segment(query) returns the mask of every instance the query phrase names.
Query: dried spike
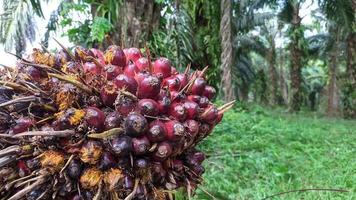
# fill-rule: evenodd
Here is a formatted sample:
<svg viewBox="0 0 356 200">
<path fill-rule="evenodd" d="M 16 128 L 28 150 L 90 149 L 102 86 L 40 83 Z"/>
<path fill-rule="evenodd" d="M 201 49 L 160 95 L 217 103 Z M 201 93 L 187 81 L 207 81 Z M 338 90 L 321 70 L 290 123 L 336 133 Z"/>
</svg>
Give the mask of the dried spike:
<svg viewBox="0 0 356 200">
<path fill-rule="evenodd" d="M 124 200 L 129 200 L 133 199 L 133 198 L 135 195 L 138 187 L 139 181 L 139 179 L 135 179 L 135 182 L 134 187 L 132 191 Z"/>
<path fill-rule="evenodd" d="M 69 51 L 65 46 L 60 43 L 57 39 L 53 38 L 56 43 L 60 45 L 65 52 L 70 56 L 73 61 L 75 61 L 76 60 L 73 54 L 71 54 L 73 53 Z"/>
<path fill-rule="evenodd" d="M 40 179 L 37 180 L 37 181 L 30 185 L 26 187 L 19 191 L 8 199 L 9 200 L 19 200 L 23 198 L 26 194 L 33 190 L 40 185 L 44 183 L 45 183 L 46 179 L 46 176 L 42 175 Z"/>
<path fill-rule="evenodd" d="M 97 192 L 93 198 L 93 200 L 100 200 L 102 195 L 102 193 L 103 181 L 100 181 L 99 187 Z"/>
<path fill-rule="evenodd" d="M 60 174 L 63 174 L 63 172 L 67 167 L 73 159 L 74 157 L 74 155 L 71 155 L 64 166 L 63 167 L 60 171 Z"/>
<path fill-rule="evenodd" d="M 57 78 L 63 81 L 65 81 L 81 89 L 89 94 L 92 94 L 94 89 L 89 87 L 82 83 L 70 77 L 63 76 L 58 74 L 48 73 L 49 76 Z"/>
<path fill-rule="evenodd" d="M 22 148 L 18 145 L 12 145 L 14 146 L 10 146 L 4 149 L 0 150 L 0 157 L 7 156 L 12 154 L 16 154 L 20 152 Z"/>
<path fill-rule="evenodd" d="M 44 65 L 40 64 L 33 63 L 29 62 L 21 61 L 20 63 L 22 64 L 31 66 L 39 68 L 44 70 L 53 72 L 61 74 L 65 74 L 65 72 L 57 70 L 57 69 Z"/>
<path fill-rule="evenodd" d="M 124 133 L 124 130 L 121 128 L 114 128 L 109 130 L 108 130 L 101 133 L 94 133 L 87 135 L 88 138 L 103 139 L 104 139 L 114 136 L 120 135 Z"/>
<path fill-rule="evenodd" d="M 208 69 L 209 66 L 206 66 L 206 68 L 205 66 L 199 75 L 199 77 L 203 77 L 206 73 Z"/>
<path fill-rule="evenodd" d="M 218 110 L 222 110 L 226 108 L 227 107 L 231 106 L 232 105 L 237 101 L 235 100 L 232 101 L 227 103 L 219 107 Z"/>
<path fill-rule="evenodd" d="M 49 120 L 55 119 L 55 116 L 50 116 L 48 117 L 36 122 L 36 124 L 41 124 L 48 121 Z"/>
<path fill-rule="evenodd" d="M 214 106 L 210 106 L 207 110 L 202 113 L 200 117 L 203 118 L 214 108 Z"/>
<path fill-rule="evenodd" d="M 105 65 L 104 67 L 98 60 L 91 56 L 88 56 L 84 58 L 86 59 L 84 60 L 94 62 L 94 64 L 103 69 L 104 69 Z"/>
<path fill-rule="evenodd" d="M 73 130 L 63 130 L 61 131 L 31 131 L 25 132 L 11 136 L 14 138 L 18 138 L 26 136 L 48 136 L 63 137 L 67 137 L 75 134 L 75 131 Z"/>
<path fill-rule="evenodd" d="M 20 60 L 27 62 L 32 62 L 28 60 L 27 60 L 16 54 L 10 52 L 4 51 L 7 53 L 13 56 L 14 56 Z"/>
<path fill-rule="evenodd" d="M 18 90 L 24 92 L 28 92 L 35 93 L 35 92 L 30 90 L 30 89 L 16 83 L 11 82 L 3 81 L 0 80 L 0 83 L 1 85 L 9 87 L 15 90 Z"/>
<path fill-rule="evenodd" d="M 0 168 L 5 166 L 10 163 L 14 161 L 16 161 L 16 157 L 14 156 L 8 156 L 4 157 L 1 157 L 0 160 Z"/>
<path fill-rule="evenodd" d="M 8 70 L 12 72 L 14 71 L 14 68 L 3 64 L 0 64 L 0 66 L 1 66 Z"/>
<path fill-rule="evenodd" d="M 8 191 L 11 187 L 13 187 L 14 184 L 20 181 L 25 180 L 34 176 L 36 175 L 33 173 L 27 176 L 22 177 L 12 181 L 9 183 L 5 185 L 5 187 Z"/>
<path fill-rule="evenodd" d="M 223 114 L 224 113 L 233 107 L 235 105 L 231 105 L 223 109 L 218 111 L 219 114 Z"/>
<path fill-rule="evenodd" d="M 22 186 L 27 184 L 28 183 L 33 182 L 41 178 L 41 176 L 36 176 L 38 177 L 31 178 L 20 183 L 15 184 L 15 187 L 18 188 Z"/>
<path fill-rule="evenodd" d="M 138 100 L 137 97 L 138 96 L 136 96 L 130 92 L 125 90 L 125 88 L 122 89 L 121 88 L 118 92 L 118 95 L 122 95 L 121 94 L 130 98 L 133 100 L 137 101 Z"/>
<path fill-rule="evenodd" d="M 39 98 L 35 96 L 25 96 L 27 97 L 22 97 L 11 100 L 8 101 L 0 104 L 0 107 L 3 107 L 18 103 L 22 103 L 31 102 L 38 100 Z"/>
<path fill-rule="evenodd" d="M 186 68 L 184 72 L 184 74 L 188 74 L 190 70 L 191 66 L 191 63 L 189 63 Z"/>
</svg>

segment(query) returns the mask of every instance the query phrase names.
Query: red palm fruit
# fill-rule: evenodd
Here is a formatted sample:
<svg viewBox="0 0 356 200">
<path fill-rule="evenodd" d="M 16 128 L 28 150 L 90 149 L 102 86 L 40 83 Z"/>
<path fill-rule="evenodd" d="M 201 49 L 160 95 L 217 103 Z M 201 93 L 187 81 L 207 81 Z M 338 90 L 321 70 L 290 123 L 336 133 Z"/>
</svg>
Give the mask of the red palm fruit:
<svg viewBox="0 0 356 200">
<path fill-rule="evenodd" d="M 159 114 L 159 110 L 157 102 L 151 99 L 141 99 L 138 103 L 138 109 L 142 115 L 155 116 L 157 116 Z"/>
<path fill-rule="evenodd" d="M 77 159 L 73 159 L 69 164 L 67 168 L 66 169 L 68 176 L 73 179 L 76 180 L 79 178 L 82 172 L 82 163 L 81 161 Z"/>
<path fill-rule="evenodd" d="M 122 120 L 123 120 L 122 117 L 119 112 L 115 111 L 110 113 L 106 116 L 104 124 L 105 128 L 105 130 L 109 130 L 111 129 L 120 127 Z"/>
<path fill-rule="evenodd" d="M 111 149 L 116 155 L 121 156 L 125 156 L 129 154 L 132 150 L 132 138 L 128 136 L 120 136 L 122 137 L 117 137 L 113 139 L 110 141 Z"/>
<path fill-rule="evenodd" d="M 97 75 L 101 74 L 103 69 L 101 68 L 102 67 L 97 65 L 93 62 L 85 62 L 83 66 L 84 72 L 89 73 L 96 75 Z"/>
<path fill-rule="evenodd" d="M 125 55 L 123 51 L 120 47 L 113 45 L 112 45 L 105 51 L 104 56 L 105 62 L 108 64 L 112 64 L 120 67 L 124 67 L 126 64 L 126 59 Z"/>
<path fill-rule="evenodd" d="M 41 77 L 41 71 L 36 68 L 32 66 L 26 66 L 25 68 L 25 72 L 29 77 L 31 79 L 37 82 L 38 81 L 40 81 Z"/>
<path fill-rule="evenodd" d="M 158 59 L 153 63 L 153 73 L 160 77 L 165 78 L 171 76 L 171 63 L 169 59 L 162 57 Z"/>
<path fill-rule="evenodd" d="M 194 102 L 198 104 L 200 103 L 201 96 L 197 95 L 189 95 L 188 94 L 187 99 Z"/>
<path fill-rule="evenodd" d="M 179 91 L 179 90 L 181 86 L 181 84 L 179 78 L 178 78 L 174 76 L 170 76 L 172 77 L 165 78 L 162 83 L 163 86 L 167 86 L 168 87 L 170 91 Z"/>
<path fill-rule="evenodd" d="M 190 135 L 191 139 L 194 139 L 197 135 L 199 131 L 199 127 L 200 125 L 197 121 L 190 119 L 188 119 L 188 120 L 184 122 L 184 127 L 185 125 L 188 134 Z"/>
<path fill-rule="evenodd" d="M 23 177 L 31 173 L 31 172 L 26 163 L 24 160 L 19 160 L 17 164 L 18 172 L 21 178 L 22 177 Z"/>
<path fill-rule="evenodd" d="M 191 93 L 197 95 L 202 95 L 204 91 L 206 84 L 206 83 L 205 79 L 204 79 L 200 77 L 198 77 L 194 82 L 191 89 Z"/>
<path fill-rule="evenodd" d="M 206 123 L 202 123 L 200 126 L 199 131 L 199 138 L 203 138 L 207 136 L 211 131 L 213 127 L 210 125 Z"/>
<path fill-rule="evenodd" d="M 146 136 L 143 136 L 138 138 L 134 138 L 132 139 L 133 147 L 133 151 L 135 155 L 143 155 L 147 153 L 150 147 L 150 143 Z"/>
<path fill-rule="evenodd" d="M 214 97 L 216 93 L 216 91 L 214 87 L 207 85 L 204 90 L 203 95 L 204 96 L 208 98 L 210 101 L 213 97 L 214 99 Z"/>
<path fill-rule="evenodd" d="M 180 89 L 184 88 L 188 83 L 189 82 L 188 80 L 188 76 L 185 74 L 178 74 L 174 76 L 180 80 Z"/>
<path fill-rule="evenodd" d="M 198 114 L 199 108 L 198 104 L 192 101 L 186 100 L 183 104 L 184 107 L 187 113 L 187 119 L 194 119 L 196 118 Z"/>
<path fill-rule="evenodd" d="M 122 95 L 118 95 L 116 100 L 115 101 L 114 105 L 117 112 L 118 111 L 121 115 L 125 116 L 129 114 L 131 112 L 136 108 L 136 101 L 128 96 Z"/>
<path fill-rule="evenodd" d="M 26 117 L 21 117 L 15 121 L 15 125 L 11 128 L 9 134 L 17 134 L 23 132 L 28 131 L 29 128 L 34 125 L 35 121 L 30 118 Z"/>
<path fill-rule="evenodd" d="M 127 62 L 130 61 L 134 62 L 138 60 L 138 59 L 142 57 L 142 55 L 141 51 L 137 48 L 131 47 L 133 48 L 123 49 L 123 50 L 126 57 Z"/>
<path fill-rule="evenodd" d="M 118 75 L 123 73 L 123 69 L 120 67 L 114 65 L 108 64 L 107 66 L 106 64 L 104 71 L 106 79 L 110 81 L 115 79 Z"/>
<path fill-rule="evenodd" d="M 211 105 L 204 109 L 204 110 L 200 117 L 203 121 L 209 124 L 214 124 L 218 116 L 218 109 L 213 105 Z"/>
<path fill-rule="evenodd" d="M 116 99 L 118 94 L 117 93 L 117 89 L 115 84 L 111 82 L 109 82 L 105 85 L 104 85 L 100 92 L 100 96 L 103 103 L 105 105 L 109 107 L 113 107 L 113 105 Z"/>
<path fill-rule="evenodd" d="M 138 67 L 133 63 L 131 63 L 127 64 L 124 68 L 124 74 L 130 77 L 135 77 L 135 73 L 136 74 L 140 71 Z"/>
<path fill-rule="evenodd" d="M 148 75 L 148 76 L 143 78 L 141 82 L 138 82 L 137 96 L 142 99 L 143 98 L 148 98 L 153 99 L 157 97 L 157 96 L 160 92 L 161 84 L 160 80 L 156 77 L 152 75 Z"/>
<path fill-rule="evenodd" d="M 167 159 L 171 154 L 172 153 L 172 149 L 171 145 L 167 142 L 162 142 L 160 143 L 159 143 L 154 153 L 153 154 L 153 159 L 157 161 L 163 161 Z"/>
<path fill-rule="evenodd" d="M 98 49 L 92 48 L 90 50 L 92 53 L 94 58 L 96 58 L 100 63 L 104 65 L 105 63 L 104 55 L 103 52 Z"/>
<path fill-rule="evenodd" d="M 129 92 L 133 94 L 136 94 L 137 89 L 138 85 L 135 79 L 126 75 L 122 74 L 119 74 L 114 80 L 114 82 L 118 89 L 125 89 Z"/>
<path fill-rule="evenodd" d="M 115 167 L 117 162 L 116 159 L 110 152 L 106 151 L 102 153 L 102 155 L 100 160 L 98 168 L 101 170 L 105 170 Z"/>
<path fill-rule="evenodd" d="M 139 73 L 135 74 L 135 77 L 134 77 L 137 82 L 138 83 L 142 82 L 143 79 L 151 75 L 150 74 L 150 73 L 146 71 L 140 71 Z"/>
<path fill-rule="evenodd" d="M 167 131 L 165 127 L 165 125 L 162 121 L 158 120 L 153 120 L 149 125 L 149 129 L 146 135 L 148 139 L 152 142 L 160 142 L 165 140 L 166 138 Z"/>
<path fill-rule="evenodd" d="M 105 113 L 99 109 L 95 107 L 88 107 L 86 110 L 85 118 L 88 125 L 93 127 L 99 130 L 103 129 L 105 121 Z"/>
<path fill-rule="evenodd" d="M 173 159 L 171 165 L 173 170 L 179 173 L 182 173 L 184 170 L 184 166 L 182 161 L 177 159 Z"/>
<path fill-rule="evenodd" d="M 199 103 L 198 103 L 201 108 L 206 108 L 210 103 L 209 99 L 207 97 L 203 96 L 202 96 L 199 101 Z"/>
<path fill-rule="evenodd" d="M 135 61 L 135 65 L 137 66 L 140 71 L 149 71 L 149 60 L 146 58 L 144 57 L 143 57 L 139 58 L 139 59 Z"/>
<path fill-rule="evenodd" d="M 165 126 L 167 131 L 167 139 L 171 141 L 179 141 L 185 134 L 185 129 L 183 125 L 179 122 L 175 120 L 172 120 L 165 122 Z"/>
<path fill-rule="evenodd" d="M 163 89 L 161 89 L 159 94 L 156 99 L 157 99 L 158 106 L 159 110 L 159 113 L 164 114 L 166 114 L 169 110 L 169 108 L 171 104 L 171 99 L 170 95 L 169 90 Z"/>
<path fill-rule="evenodd" d="M 144 117 L 140 114 L 134 113 L 130 113 L 125 120 L 124 125 L 126 134 L 132 137 L 136 137 L 140 136 L 144 134 L 148 127 L 148 123 L 145 117 Z"/>
<path fill-rule="evenodd" d="M 184 121 L 186 119 L 187 115 L 187 111 L 182 103 L 174 102 L 176 103 L 171 104 L 169 111 L 169 115 L 175 119 L 179 121 Z"/>
</svg>

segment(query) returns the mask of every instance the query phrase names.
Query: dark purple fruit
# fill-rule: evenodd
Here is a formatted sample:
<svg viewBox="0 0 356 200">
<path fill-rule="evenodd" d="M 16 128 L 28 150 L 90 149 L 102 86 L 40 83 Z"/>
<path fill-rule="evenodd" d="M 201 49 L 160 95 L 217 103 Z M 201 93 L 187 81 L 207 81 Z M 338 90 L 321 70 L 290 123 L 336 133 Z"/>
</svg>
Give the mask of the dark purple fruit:
<svg viewBox="0 0 356 200">
<path fill-rule="evenodd" d="M 144 134 L 148 127 L 148 123 L 146 119 L 146 118 L 139 114 L 134 113 L 130 113 L 125 120 L 124 125 L 125 130 L 126 134 L 132 137 L 137 137 Z"/>
<path fill-rule="evenodd" d="M 85 118 L 88 124 L 88 125 L 100 130 L 101 129 L 104 127 L 105 117 L 105 113 L 99 109 L 95 107 L 89 107 L 86 109 L 86 113 Z"/>
<path fill-rule="evenodd" d="M 150 147 L 150 143 L 148 139 L 146 138 L 148 137 L 143 136 L 138 138 L 134 138 L 132 139 L 133 147 L 133 151 L 135 155 L 143 155 L 148 152 L 148 151 Z"/>
<path fill-rule="evenodd" d="M 162 142 L 160 143 L 159 143 L 153 155 L 153 158 L 157 161 L 163 161 L 170 156 L 172 152 L 172 148 L 170 144 L 167 142 Z"/>
<path fill-rule="evenodd" d="M 99 169 L 102 170 L 107 170 L 107 169 L 115 167 L 117 162 L 115 158 L 111 153 L 106 151 L 106 152 L 103 153 L 99 164 Z"/>
<path fill-rule="evenodd" d="M 152 121 L 149 125 L 149 129 L 146 135 L 148 139 L 152 142 L 160 142 L 165 140 L 166 138 L 167 131 L 166 130 L 165 125 L 162 121 L 158 120 L 154 120 L 156 121 Z"/>
<path fill-rule="evenodd" d="M 79 178 L 82 172 L 82 162 L 76 159 L 73 159 L 69 164 L 66 170 L 68 175 L 73 179 L 76 180 Z"/>
<path fill-rule="evenodd" d="M 105 128 L 105 130 L 109 130 L 111 129 L 120 127 L 122 120 L 123 120 L 122 117 L 119 112 L 115 111 L 110 113 L 106 116 L 104 124 Z"/>
<path fill-rule="evenodd" d="M 122 156 L 128 155 L 132 150 L 132 141 L 131 137 L 126 136 L 123 136 L 115 138 L 110 141 L 112 151 L 117 155 Z"/>
</svg>

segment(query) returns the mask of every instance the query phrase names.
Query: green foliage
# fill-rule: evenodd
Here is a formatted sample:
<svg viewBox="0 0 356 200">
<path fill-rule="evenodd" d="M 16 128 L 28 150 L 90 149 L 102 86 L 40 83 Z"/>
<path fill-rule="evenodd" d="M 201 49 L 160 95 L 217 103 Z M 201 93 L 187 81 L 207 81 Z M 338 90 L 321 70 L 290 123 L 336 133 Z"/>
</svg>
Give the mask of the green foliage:
<svg viewBox="0 0 356 200">
<path fill-rule="evenodd" d="M 64 35 L 68 36 L 69 40 L 75 44 L 85 46 L 92 46 L 96 42 L 102 42 L 105 38 L 106 34 L 111 31 L 112 25 L 109 20 L 103 17 L 93 17 L 93 21 L 91 18 L 90 5 L 84 2 L 80 2 L 78 3 L 65 3 L 60 13 L 61 19 L 60 24 L 65 30 Z"/>
<path fill-rule="evenodd" d="M 105 18 L 101 17 L 95 17 L 91 26 L 91 31 L 90 33 L 92 42 L 93 41 L 98 41 L 100 42 L 104 40 L 105 36 L 105 34 L 109 32 L 111 30 L 112 26 L 109 21 Z"/>
<path fill-rule="evenodd" d="M 356 176 L 354 172 L 356 163 L 354 155 L 354 149 L 356 138 L 356 126 L 354 121 L 335 119 L 320 118 L 314 113 L 306 112 L 299 114 L 293 114 L 283 113 L 283 110 L 267 110 L 258 105 L 242 111 L 231 111 L 225 114 L 223 121 L 216 128 L 210 137 L 201 144 L 199 148 L 208 153 L 208 157 L 205 163 L 206 171 L 204 175 L 204 183 L 200 186 L 219 199 L 260 199 L 273 194 L 294 189 L 311 188 L 341 188 L 351 191 L 347 193 L 311 191 L 302 193 L 294 192 L 273 199 L 280 199 L 296 200 L 303 199 L 335 199 L 350 200 L 356 198 L 355 194 Z M 196 199 L 211 199 L 208 195 L 198 189 Z"/>
</svg>

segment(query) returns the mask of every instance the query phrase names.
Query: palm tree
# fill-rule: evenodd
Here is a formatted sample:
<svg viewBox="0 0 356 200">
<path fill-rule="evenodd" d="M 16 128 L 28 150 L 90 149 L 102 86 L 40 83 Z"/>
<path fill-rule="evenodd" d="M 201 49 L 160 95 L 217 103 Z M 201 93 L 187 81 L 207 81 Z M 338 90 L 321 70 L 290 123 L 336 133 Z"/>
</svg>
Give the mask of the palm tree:
<svg viewBox="0 0 356 200">
<path fill-rule="evenodd" d="M 327 19 L 334 23 L 338 25 L 341 33 L 346 33 L 346 35 L 341 35 L 340 38 L 346 38 L 346 64 L 347 68 L 346 73 L 346 78 L 343 85 L 343 103 L 344 115 L 348 117 L 356 117 L 356 53 L 356 38 L 355 25 L 356 27 L 355 17 L 356 1 L 354 0 L 336 1 L 338 0 L 319 0 L 319 4 L 322 11 L 325 15 Z"/>
<path fill-rule="evenodd" d="M 9 51 L 14 47 L 18 56 L 23 53 L 26 47 L 27 41 L 33 42 L 35 38 L 35 22 L 33 16 L 43 17 L 43 13 L 41 7 L 41 0 L 3 0 L 2 3 L 3 12 L 0 16 L 0 42 L 4 45 L 6 50 Z"/>
<path fill-rule="evenodd" d="M 235 97 L 233 86 L 232 76 L 233 56 L 232 33 L 232 0 L 221 0 L 221 15 L 220 28 L 221 42 L 222 50 L 221 54 L 222 82 L 224 97 L 224 101 L 230 101 L 236 98 Z"/>
</svg>

